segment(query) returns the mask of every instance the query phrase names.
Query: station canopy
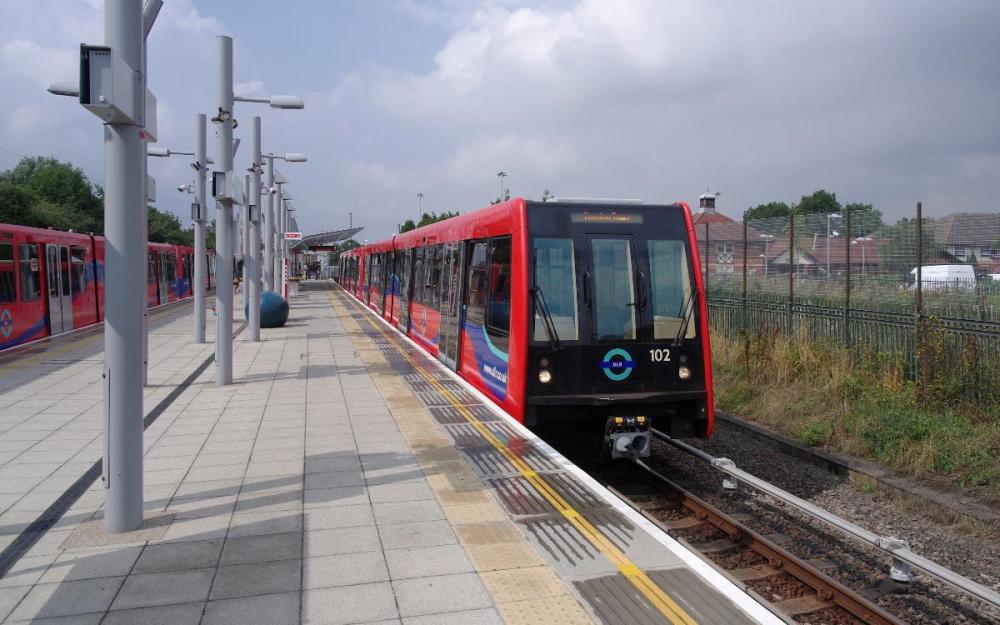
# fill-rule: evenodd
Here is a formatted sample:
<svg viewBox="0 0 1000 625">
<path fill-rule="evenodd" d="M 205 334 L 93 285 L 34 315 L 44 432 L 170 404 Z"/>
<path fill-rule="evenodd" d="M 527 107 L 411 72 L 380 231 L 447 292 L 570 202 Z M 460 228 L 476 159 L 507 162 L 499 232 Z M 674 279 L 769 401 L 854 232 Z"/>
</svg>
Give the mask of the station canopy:
<svg viewBox="0 0 1000 625">
<path fill-rule="evenodd" d="M 356 227 L 347 229 L 309 235 L 296 242 L 292 247 L 292 251 L 299 252 L 306 251 L 309 247 L 334 245 L 340 242 L 351 238 L 362 230 L 364 227 Z"/>
</svg>

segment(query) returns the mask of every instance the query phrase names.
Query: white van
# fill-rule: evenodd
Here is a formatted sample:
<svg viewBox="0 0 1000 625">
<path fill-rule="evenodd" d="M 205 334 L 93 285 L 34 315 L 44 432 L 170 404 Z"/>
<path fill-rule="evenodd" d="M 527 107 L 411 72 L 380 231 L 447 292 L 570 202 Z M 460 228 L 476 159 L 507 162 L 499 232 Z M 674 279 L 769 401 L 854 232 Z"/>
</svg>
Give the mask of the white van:
<svg viewBox="0 0 1000 625">
<path fill-rule="evenodd" d="M 927 291 L 939 291 L 956 290 L 971 291 L 975 289 L 976 279 L 974 268 L 970 265 L 964 264 L 955 264 L 951 265 L 937 265 L 923 266 L 921 270 L 922 290 Z M 917 268 L 910 271 L 915 284 Z"/>
</svg>

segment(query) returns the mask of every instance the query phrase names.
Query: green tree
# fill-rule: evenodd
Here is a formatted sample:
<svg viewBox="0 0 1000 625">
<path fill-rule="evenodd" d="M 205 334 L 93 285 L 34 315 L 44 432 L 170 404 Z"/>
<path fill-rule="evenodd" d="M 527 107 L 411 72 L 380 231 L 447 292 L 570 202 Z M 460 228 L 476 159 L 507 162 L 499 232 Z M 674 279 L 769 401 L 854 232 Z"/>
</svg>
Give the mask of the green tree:
<svg viewBox="0 0 1000 625">
<path fill-rule="evenodd" d="M 748 220 L 784 217 L 788 217 L 791 213 L 792 209 L 789 205 L 783 202 L 778 201 L 776 202 L 770 202 L 756 206 L 747 210 L 745 214 Z"/>
<path fill-rule="evenodd" d="M 0 182 L 7 182 L 23 188 L 32 193 L 39 199 L 61 208 L 65 215 L 66 220 L 73 224 L 66 229 L 99 233 L 103 232 L 103 190 L 89 180 L 85 174 L 79 169 L 50 157 L 28 157 L 22 159 L 13 169 L 0 174 Z"/>
<path fill-rule="evenodd" d="M 339 258 L 342 253 L 358 247 L 360 243 L 352 238 L 342 242 L 335 246 L 335 250 L 329 253 L 328 259 L 331 264 L 335 264 L 339 262 Z"/>
<path fill-rule="evenodd" d="M 844 204 L 843 208 L 845 215 L 849 211 L 851 215 L 851 233 L 852 237 L 865 236 L 885 226 L 884 224 L 881 211 L 875 208 L 869 203 L 855 203 Z"/>
<path fill-rule="evenodd" d="M 879 233 L 878 242 L 880 253 L 880 270 L 897 273 L 902 277 L 908 277 L 911 270 L 916 266 L 917 248 L 917 240 L 916 219 L 903 218 L 893 225 L 884 227 Z M 923 248 L 925 252 L 936 248 L 932 229 L 926 226 L 922 228 Z M 931 260 L 925 253 L 924 264 L 926 265 Z"/>
<path fill-rule="evenodd" d="M 836 194 L 820 189 L 810 195 L 802 197 L 795 210 L 796 214 L 806 215 L 811 214 L 826 214 L 839 213 L 842 209 L 841 204 L 837 201 Z"/>
<path fill-rule="evenodd" d="M 439 214 L 432 212 L 423 214 L 420 221 L 417 225 L 417 227 L 422 227 L 460 215 L 457 211 L 453 212 L 446 211 Z"/>
<path fill-rule="evenodd" d="M 408 219 L 402 223 L 400 227 L 400 233 L 407 232 L 413 230 L 417 227 L 412 219 Z"/>
<path fill-rule="evenodd" d="M 193 246 L 193 231 L 189 229 L 183 229 L 179 220 L 173 213 L 160 211 L 153 207 L 148 207 L 148 240 L 152 242 L 168 243 L 189 246 Z"/>
</svg>

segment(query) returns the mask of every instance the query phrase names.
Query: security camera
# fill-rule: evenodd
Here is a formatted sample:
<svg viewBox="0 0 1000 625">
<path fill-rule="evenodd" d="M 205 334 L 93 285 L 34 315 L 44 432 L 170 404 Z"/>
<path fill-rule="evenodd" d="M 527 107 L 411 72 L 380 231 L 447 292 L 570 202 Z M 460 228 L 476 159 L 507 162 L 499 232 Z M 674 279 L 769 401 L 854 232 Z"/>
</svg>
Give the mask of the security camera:
<svg viewBox="0 0 1000 625">
<path fill-rule="evenodd" d="M 190 164 L 191 168 L 195 170 L 196 171 L 200 171 L 201 167 L 200 163 L 196 161 L 191 163 Z"/>
</svg>

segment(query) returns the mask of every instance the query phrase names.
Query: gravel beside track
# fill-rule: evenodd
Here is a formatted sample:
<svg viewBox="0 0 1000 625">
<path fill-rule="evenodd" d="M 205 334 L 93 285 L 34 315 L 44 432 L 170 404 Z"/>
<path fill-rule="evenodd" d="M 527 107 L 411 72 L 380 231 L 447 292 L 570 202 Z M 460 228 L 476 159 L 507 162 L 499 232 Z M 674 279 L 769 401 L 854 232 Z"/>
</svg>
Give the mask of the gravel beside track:
<svg viewBox="0 0 1000 625">
<path fill-rule="evenodd" d="M 717 457 L 728 457 L 742 469 L 872 531 L 907 540 L 914 551 L 995 590 L 1000 590 L 1000 540 L 988 531 L 978 535 L 957 527 L 945 526 L 898 507 L 876 493 L 861 491 L 849 480 L 834 475 L 810 463 L 788 455 L 775 445 L 749 437 L 734 427 L 719 422 L 710 440 L 686 441 Z M 747 513 L 754 519 L 748 525 L 763 533 L 779 532 L 792 538 L 784 547 L 802 558 L 824 557 L 839 564 L 829 574 L 856 590 L 886 585 L 889 558 L 879 550 L 869 548 L 778 501 L 742 486 L 736 494 L 721 490 L 721 475 L 703 462 L 671 446 L 657 441 L 649 465 L 726 511 Z M 918 572 L 909 587 L 888 583 L 896 592 L 868 597 L 909 623 L 948 625 L 962 623 L 1000 625 L 1000 615 L 963 593 Z"/>
</svg>

